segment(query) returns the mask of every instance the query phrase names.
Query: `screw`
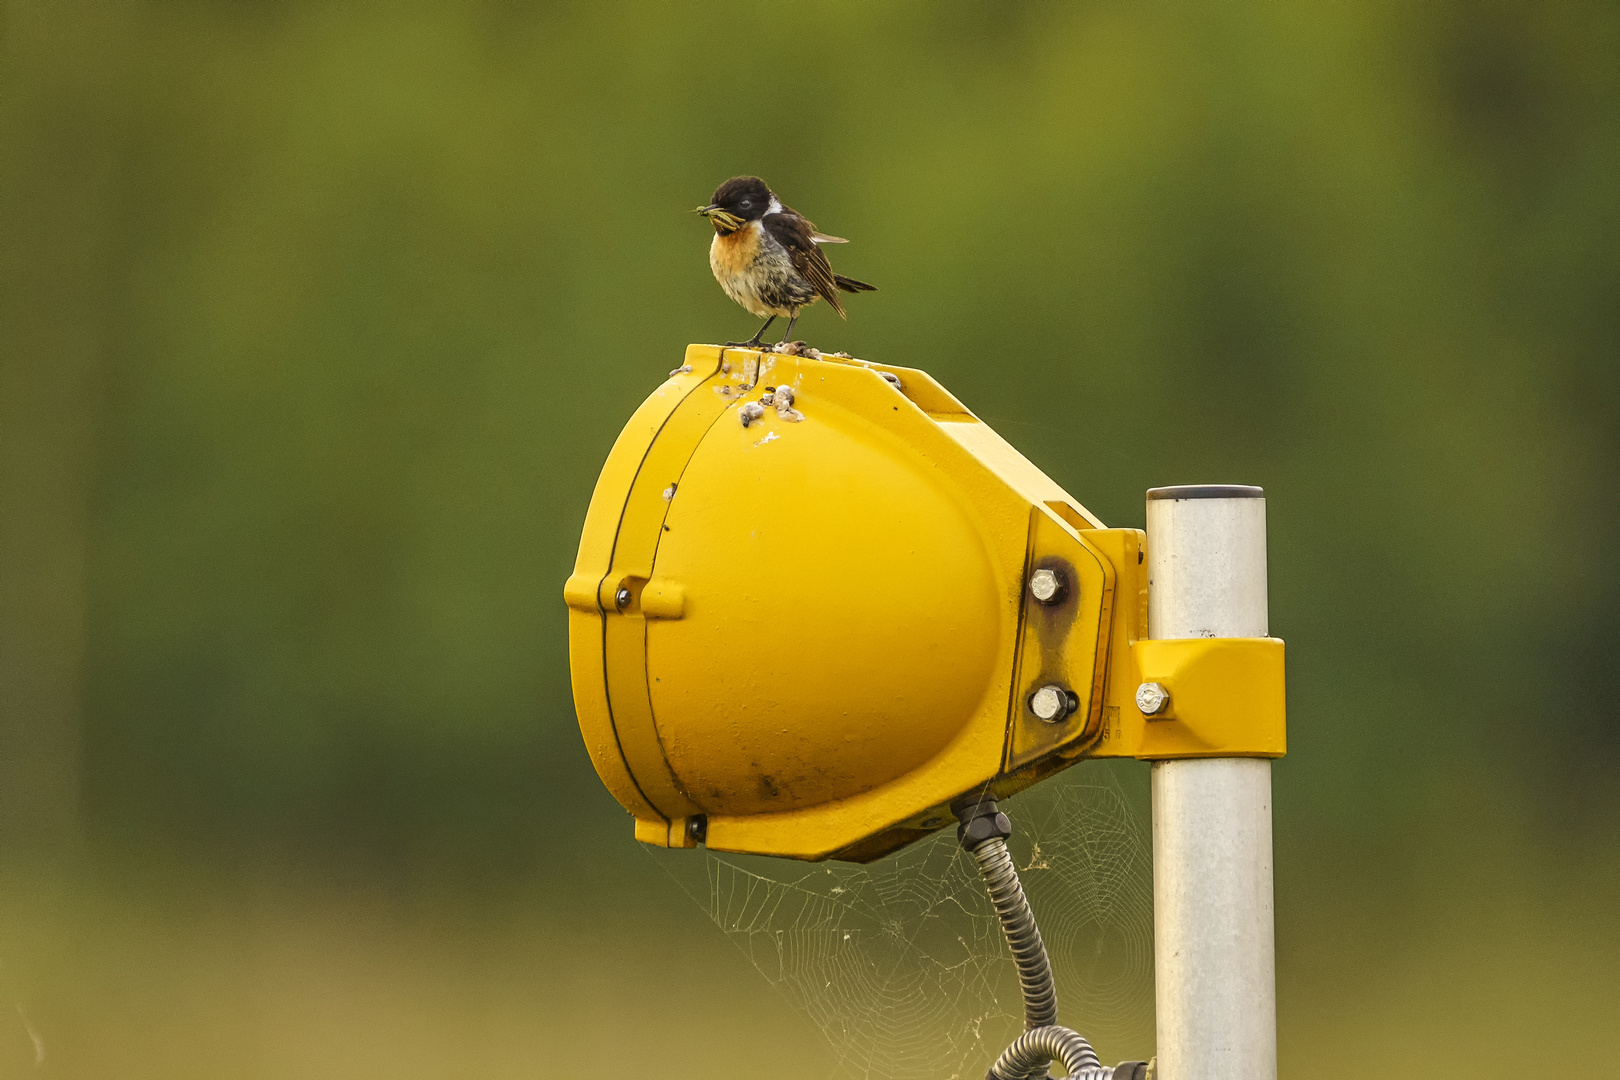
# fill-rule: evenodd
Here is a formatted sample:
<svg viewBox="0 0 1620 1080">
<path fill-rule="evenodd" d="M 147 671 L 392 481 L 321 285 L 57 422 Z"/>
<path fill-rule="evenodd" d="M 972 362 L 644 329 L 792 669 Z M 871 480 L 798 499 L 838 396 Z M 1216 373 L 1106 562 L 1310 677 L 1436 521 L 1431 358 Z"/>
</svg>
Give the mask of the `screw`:
<svg viewBox="0 0 1620 1080">
<path fill-rule="evenodd" d="M 1162 714 L 1168 707 L 1170 700 L 1170 693 L 1163 685 L 1156 682 L 1146 682 L 1139 686 L 1135 695 L 1135 701 L 1138 708 L 1145 716 L 1154 716 Z"/>
<path fill-rule="evenodd" d="M 1034 571 L 1030 578 L 1029 587 L 1032 594 L 1041 604 L 1051 604 L 1057 602 L 1063 595 L 1066 583 L 1060 571 L 1048 568 L 1041 568 Z"/>
<path fill-rule="evenodd" d="M 618 608 L 622 609 L 630 604 L 632 597 L 632 593 L 628 587 L 622 587 L 615 593 L 615 601 Z"/>
<path fill-rule="evenodd" d="M 1031 712 L 1041 720 L 1050 723 L 1059 722 L 1075 707 L 1067 690 L 1057 684 L 1049 684 L 1041 687 L 1032 694 L 1028 704 Z"/>
</svg>

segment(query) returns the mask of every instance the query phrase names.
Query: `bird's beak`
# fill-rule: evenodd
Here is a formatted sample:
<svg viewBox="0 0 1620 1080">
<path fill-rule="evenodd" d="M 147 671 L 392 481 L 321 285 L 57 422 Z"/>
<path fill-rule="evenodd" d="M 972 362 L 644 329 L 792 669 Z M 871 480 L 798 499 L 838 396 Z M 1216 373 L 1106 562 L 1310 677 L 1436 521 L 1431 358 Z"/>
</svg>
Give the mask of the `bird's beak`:
<svg viewBox="0 0 1620 1080">
<path fill-rule="evenodd" d="M 692 211 L 703 216 L 708 217 L 714 213 L 719 208 L 718 204 L 710 204 L 696 208 Z"/>
</svg>

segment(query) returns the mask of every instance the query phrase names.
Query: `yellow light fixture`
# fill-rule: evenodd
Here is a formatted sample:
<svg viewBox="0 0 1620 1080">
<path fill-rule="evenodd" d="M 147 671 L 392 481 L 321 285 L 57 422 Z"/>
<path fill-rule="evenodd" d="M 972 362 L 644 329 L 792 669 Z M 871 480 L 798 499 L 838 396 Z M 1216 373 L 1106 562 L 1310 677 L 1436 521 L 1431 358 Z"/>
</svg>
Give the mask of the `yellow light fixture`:
<svg viewBox="0 0 1620 1080">
<path fill-rule="evenodd" d="M 601 780 L 635 818 L 635 837 L 651 844 L 817 859 L 873 860 L 956 820 L 950 804 L 985 792 L 1001 799 L 1085 757 L 1281 756 L 1281 642 L 1232 638 L 1199 651 L 1165 642 L 1146 643 L 1147 587 L 1141 531 L 1107 528 L 924 372 L 831 356 L 805 357 L 693 344 L 682 366 L 641 405 L 618 438 L 598 480 L 568 585 L 571 677 L 581 730 Z M 1143 681 L 1162 683 L 1170 701 L 1149 721 L 1134 700 Z M 1252 703 L 1255 680 L 1274 682 L 1260 710 L 1222 706 L 1228 691 Z"/>
</svg>

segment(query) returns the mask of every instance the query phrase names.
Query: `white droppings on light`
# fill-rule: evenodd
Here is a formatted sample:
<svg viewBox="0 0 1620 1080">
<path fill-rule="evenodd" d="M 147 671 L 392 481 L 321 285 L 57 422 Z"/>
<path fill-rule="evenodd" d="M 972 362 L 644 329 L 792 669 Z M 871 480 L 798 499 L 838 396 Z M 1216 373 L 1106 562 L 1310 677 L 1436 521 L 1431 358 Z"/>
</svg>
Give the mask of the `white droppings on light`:
<svg viewBox="0 0 1620 1080">
<path fill-rule="evenodd" d="M 739 416 L 743 427 L 746 428 L 763 416 L 765 411 L 764 407 L 757 402 L 750 402 L 741 406 L 739 410 Z"/>
<path fill-rule="evenodd" d="M 673 482 L 663 491 L 663 499 L 667 501 L 672 500 L 676 492 L 677 484 Z"/>
<path fill-rule="evenodd" d="M 777 388 L 774 397 L 774 403 L 780 418 L 785 421 L 795 423 L 804 420 L 804 415 L 793 407 L 796 396 L 792 388 L 784 385 Z"/>
<path fill-rule="evenodd" d="M 669 372 L 669 376 L 672 377 L 692 372 L 692 368 L 690 364 L 685 364 Z"/>
<path fill-rule="evenodd" d="M 779 438 L 779 435 L 773 431 L 768 433 L 764 438 L 754 443 L 754 447 L 759 447 L 764 445 Z"/>
</svg>

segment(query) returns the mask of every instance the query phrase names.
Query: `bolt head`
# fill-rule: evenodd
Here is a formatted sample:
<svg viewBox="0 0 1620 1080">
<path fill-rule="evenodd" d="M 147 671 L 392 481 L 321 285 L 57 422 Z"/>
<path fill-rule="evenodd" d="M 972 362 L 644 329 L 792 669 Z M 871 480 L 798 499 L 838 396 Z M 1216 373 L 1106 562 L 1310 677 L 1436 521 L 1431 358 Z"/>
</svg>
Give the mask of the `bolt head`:
<svg viewBox="0 0 1620 1080">
<path fill-rule="evenodd" d="M 632 597 L 631 590 L 627 587 L 622 587 L 615 593 L 615 601 L 617 606 L 622 609 L 630 604 Z"/>
<path fill-rule="evenodd" d="M 1030 593 L 1042 604 L 1051 604 L 1057 602 L 1063 595 L 1066 583 L 1060 571 L 1048 568 L 1039 568 L 1032 573 L 1029 582 Z"/>
<path fill-rule="evenodd" d="M 1069 694 L 1064 688 L 1055 684 L 1048 684 L 1037 689 L 1031 696 L 1029 703 L 1030 710 L 1038 718 L 1046 722 L 1055 723 L 1063 719 L 1070 710 Z"/>
<path fill-rule="evenodd" d="M 1153 716 L 1161 714 L 1168 707 L 1170 699 L 1169 691 L 1163 685 L 1156 682 L 1146 682 L 1139 686 L 1135 695 L 1135 701 L 1138 708 L 1145 716 Z"/>
</svg>

